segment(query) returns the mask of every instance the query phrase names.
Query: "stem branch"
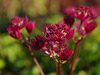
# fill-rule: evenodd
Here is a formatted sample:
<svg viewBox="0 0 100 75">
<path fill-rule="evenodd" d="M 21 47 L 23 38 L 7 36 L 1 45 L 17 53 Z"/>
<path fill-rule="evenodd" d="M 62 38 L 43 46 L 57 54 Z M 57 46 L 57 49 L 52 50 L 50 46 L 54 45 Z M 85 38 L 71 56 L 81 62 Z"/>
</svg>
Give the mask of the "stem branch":
<svg viewBox="0 0 100 75">
<path fill-rule="evenodd" d="M 28 45 L 28 49 L 33 59 L 33 60 L 38 68 L 41 74 L 42 75 L 44 75 L 44 73 L 41 68 L 37 60 L 34 56 L 34 53 L 33 53 L 31 48 L 30 45 Z"/>
<path fill-rule="evenodd" d="M 73 75 L 73 71 L 75 71 L 73 69 L 76 58 L 78 56 L 79 52 L 79 50 L 77 51 L 78 48 L 80 44 L 83 39 L 79 40 L 75 45 L 74 53 L 73 56 L 72 63 L 70 71 L 70 75 Z"/>
<path fill-rule="evenodd" d="M 31 46 L 27 43 L 25 38 L 23 34 L 21 34 L 24 40 L 24 41 L 23 45 L 27 46 L 30 53 L 33 59 L 33 60 L 38 68 L 41 74 L 41 75 L 45 75 L 40 66 L 36 58 L 35 57 L 33 52 L 32 51 Z M 29 42 L 30 44 L 31 36 L 30 38 L 31 34 L 29 37 Z"/>
<path fill-rule="evenodd" d="M 58 75 L 62 75 L 61 72 L 61 65 L 62 64 L 58 63 Z"/>
</svg>

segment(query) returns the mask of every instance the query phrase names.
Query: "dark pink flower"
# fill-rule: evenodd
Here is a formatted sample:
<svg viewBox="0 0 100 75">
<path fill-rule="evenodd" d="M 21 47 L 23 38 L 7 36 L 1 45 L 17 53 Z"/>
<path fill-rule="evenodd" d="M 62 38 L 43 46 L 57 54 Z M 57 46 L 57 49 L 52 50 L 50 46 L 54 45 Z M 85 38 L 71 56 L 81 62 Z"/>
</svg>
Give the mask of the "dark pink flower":
<svg viewBox="0 0 100 75">
<path fill-rule="evenodd" d="M 74 30 L 71 31 L 70 28 L 70 26 L 68 26 L 65 24 L 54 24 L 56 25 L 51 25 L 47 27 L 46 28 L 46 33 L 44 33 L 45 38 L 50 41 L 53 42 L 59 42 L 57 43 L 62 42 L 63 42 L 63 43 L 68 40 L 72 38 L 74 33 Z"/>
<path fill-rule="evenodd" d="M 26 24 L 26 28 L 29 34 L 31 34 L 35 27 L 35 21 L 33 22 L 29 22 Z"/>
<path fill-rule="evenodd" d="M 15 17 L 9 22 L 9 26 L 16 30 L 21 29 L 26 26 L 26 25 L 28 21 L 27 17 L 25 18 L 21 18 L 17 16 Z"/>
<path fill-rule="evenodd" d="M 63 20 L 64 20 L 64 23 L 71 27 L 72 27 L 72 26 L 74 23 L 74 17 L 70 16 L 65 16 Z"/>
<path fill-rule="evenodd" d="M 91 17 L 91 9 L 87 7 L 83 6 L 81 6 L 75 9 L 76 11 L 74 16 L 79 19 L 82 20 L 84 20 L 90 17 Z"/>
<path fill-rule="evenodd" d="M 87 23 L 84 24 L 86 32 L 86 33 L 90 33 L 91 32 L 97 27 L 97 23 L 95 21 L 91 21 L 93 22 Z"/>
<path fill-rule="evenodd" d="M 67 16 L 68 15 L 74 16 L 74 15 L 76 11 L 75 9 L 77 8 L 74 7 L 69 7 L 65 9 L 64 12 Z"/>
<path fill-rule="evenodd" d="M 63 50 L 60 54 L 61 61 L 62 60 L 68 60 L 72 55 L 72 51 L 70 49 L 67 49 Z"/>
<path fill-rule="evenodd" d="M 98 9 L 98 7 L 94 6 L 92 6 L 91 9 L 92 19 L 95 19 L 99 16 L 100 12 Z"/>
<path fill-rule="evenodd" d="M 73 38 L 74 34 L 74 29 L 70 31 L 66 34 L 66 39 L 69 40 Z"/>
<path fill-rule="evenodd" d="M 35 50 L 39 50 L 45 47 L 46 46 L 46 42 L 44 38 L 43 37 L 38 35 L 36 38 L 37 39 L 32 39 L 32 42 L 31 47 Z"/>
<path fill-rule="evenodd" d="M 93 19 L 97 17 L 97 12 L 95 8 L 91 8 L 84 6 L 80 6 L 77 8 L 73 7 L 65 9 L 65 13 L 69 15 L 71 15 L 75 17 L 80 20 L 84 20 L 88 18 Z M 95 11 L 95 12 L 94 13 L 94 11 Z"/>
<path fill-rule="evenodd" d="M 21 34 L 20 30 L 14 30 L 10 27 L 7 27 L 8 32 L 10 36 L 14 38 L 19 39 L 21 38 Z"/>
</svg>

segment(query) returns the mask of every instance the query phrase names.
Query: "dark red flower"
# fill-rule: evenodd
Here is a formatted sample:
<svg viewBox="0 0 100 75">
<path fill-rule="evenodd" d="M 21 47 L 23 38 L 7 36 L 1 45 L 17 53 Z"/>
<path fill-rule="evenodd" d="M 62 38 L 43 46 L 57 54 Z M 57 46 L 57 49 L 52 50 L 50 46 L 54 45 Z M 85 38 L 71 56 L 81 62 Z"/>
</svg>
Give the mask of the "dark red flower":
<svg viewBox="0 0 100 75">
<path fill-rule="evenodd" d="M 26 28 L 29 34 L 31 34 L 35 27 L 35 21 L 33 22 L 28 22 L 26 26 Z"/>
<path fill-rule="evenodd" d="M 50 41 L 52 42 L 56 42 L 63 43 L 67 41 L 68 40 L 72 39 L 72 38 L 74 34 L 74 30 L 71 30 L 69 25 L 68 27 L 66 24 L 65 24 L 54 24 L 56 25 L 51 25 L 47 27 L 46 28 L 46 33 L 44 33 L 45 38 Z"/>
<path fill-rule="evenodd" d="M 39 35 L 35 38 L 37 39 L 32 39 L 32 42 L 31 47 L 35 50 L 39 50 L 45 47 L 46 45 L 46 43 L 45 39 L 41 36 Z"/>
<path fill-rule="evenodd" d="M 63 50 L 60 54 L 61 61 L 62 60 L 68 60 L 72 55 L 72 51 L 70 49 L 67 49 Z"/>
<path fill-rule="evenodd" d="M 79 6 L 78 8 L 72 7 L 66 8 L 64 12 L 66 12 L 64 13 L 72 16 L 75 17 L 80 20 L 86 20 L 87 18 L 94 19 L 98 16 L 98 10 L 96 8 L 90 7 L 91 8 L 84 6 Z"/>
<path fill-rule="evenodd" d="M 15 17 L 9 22 L 9 26 L 13 28 L 15 30 L 21 29 L 26 26 L 26 25 L 28 21 L 28 19 L 26 18 L 21 18 L 17 16 Z"/>
<path fill-rule="evenodd" d="M 19 39 L 21 38 L 21 34 L 20 30 L 14 30 L 10 27 L 7 27 L 8 32 L 10 36 L 14 38 Z"/>
<path fill-rule="evenodd" d="M 88 7 L 84 6 L 80 6 L 74 10 L 76 10 L 76 11 L 74 16 L 79 19 L 82 20 L 84 20 L 91 17 L 92 16 L 91 11 L 92 10 Z"/>
<path fill-rule="evenodd" d="M 64 20 L 64 23 L 71 27 L 72 27 L 72 26 L 74 23 L 74 17 L 70 16 L 65 16 L 63 20 Z"/>
<path fill-rule="evenodd" d="M 92 19 L 95 19 L 99 16 L 100 12 L 100 11 L 97 6 L 92 6 L 91 9 Z"/>
<path fill-rule="evenodd" d="M 86 34 L 87 33 L 91 32 L 97 27 L 97 23 L 95 21 L 91 21 L 93 22 L 83 24 L 85 25 Z"/>
</svg>

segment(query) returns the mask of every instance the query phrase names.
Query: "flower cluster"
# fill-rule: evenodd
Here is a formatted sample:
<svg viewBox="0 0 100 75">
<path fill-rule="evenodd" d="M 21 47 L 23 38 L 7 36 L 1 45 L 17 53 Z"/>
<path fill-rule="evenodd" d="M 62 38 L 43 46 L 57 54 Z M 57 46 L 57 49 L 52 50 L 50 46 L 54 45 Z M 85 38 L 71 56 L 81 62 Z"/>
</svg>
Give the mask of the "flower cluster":
<svg viewBox="0 0 100 75">
<path fill-rule="evenodd" d="M 99 13 L 99 11 L 95 8 L 97 7 L 91 7 L 91 8 L 84 6 L 79 6 L 78 8 L 72 7 L 66 8 L 64 12 L 67 14 L 72 16 L 80 20 L 84 20 L 88 18 L 93 19 L 97 18 Z M 94 13 L 94 11 L 95 11 L 95 12 Z"/>
<path fill-rule="evenodd" d="M 21 18 L 17 16 L 15 17 L 9 22 L 9 27 L 8 25 L 7 30 L 11 37 L 12 35 L 13 38 L 20 39 L 21 37 L 21 31 L 20 30 L 25 27 L 29 33 L 30 34 L 31 34 L 35 26 L 35 22 L 31 23 L 33 22 L 28 22 L 28 19 L 26 18 Z"/>
<path fill-rule="evenodd" d="M 66 61 L 71 57 L 72 53 L 71 49 L 66 49 L 67 43 L 68 40 L 72 39 L 74 34 L 74 30 L 72 30 L 69 28 L 71 27 L 65 24 L 57 24 L 53 25 L 47 26 L 45 30 L 47 31 L 43 32 L 43 33 L 45 37 L 44 38 L 41 36 L 40 35 L 35 38 L 37 39 L 32 39 L 31 47 L 35 50 L 41 51 L 50 57 L 54 60 L 55 60 L 60 63 L 64 63 L 62 62 Z"/>
<path fill-rule="evenodd" d="M 74 22 L 72 17 L 74 17 L 80 21 L 76 24 L 78 25 L 75 25 L 75 31 L 80 35 L 78 36 L 84 37 L 88 35 L 86 34 L 88 34 L 94 30 L 97 26 L 97 24 L 94 20 L 98 17 L 99 13 L 99 12 L 96 7 L 89 7 L 91 8 L 84 6 L 79 6 L 78 8 L 72 7 L 66 8 L 64 11 L 66 15 L 70 15 L 70 16 L 66 18 L 70 18 L 69 19 L 65 19 L 64 17 L 64 23 L 68 24 L 67 23 L 68 21 L 71 27 L 72 27 L 73 22 Z M 68 20 L 70 19 L 70 21 Z"/>
<path fill-rule="evenodd" d="M 71 48 L 68 48 L 68 41 L 71 39 L 79 41 L 78 37 L 80 37 L 81 35 L 82 38 L 86 36 L 90 33 L 97 27 L 97 23 L 94 21 L 98 16 L 98 11 L 95 7 L 91 7 L 91 8 L 83 6 L 79 6 L 78 8 L 72 7 L 65 9 L 65 11 L 64 11 L 66 15 L 63 19 L 63 22 L 62 23 L 58 23 L 54 25 L 50 25 L 49 23 L 49 25 L 45 27 L 45 31 L 43 33 L 44 37 L 43 37 L 39 35 L 35 37 L 37 38 L 31 38 L 32 31 L 34 30 L 35 26 L 35 21 L 33 22 L 28 22 L 28 19 L 26 18 L 21 18 L 17 16 L 12 19 L 9 23 L 9 26 L 7 28 L 9 34 L 14 38 L 22 40 L 21 39 L 21 33 L 22 35 L 21 30 L 22 28 L 26 28 L 26 29 L 29 34 L 28 40 L 24 39 L 24 40 L 28 42 L 25 42 L 32 47 L 31 48 L 37 51 L 40 51 L 44 53 L 48 56 L 52 58 L 53 60 L 58 62 L 59 63 L 63 63 L 69 60 L 69 59 L 72 55 L 72 51 Z M 78 34 L 77 39 L 75 36 L 74 38 L 74 33 L 77 33 Z M 75 18 L 78 19 L 78 23 L 75 23 Z M 73 28 L 74 24 L 76 24 L 75 27 L 74 26 Z M 95 13 L 94 11 L 95 9 Z"/>
<path fill-rule="evenodd" d="M 66 49 L 67 43 L 68 40 L 72 39 L 74 34 L 74 30 L 72 30 L 69 28 L 71 27 L 65 24 L 54 24 L 56 25 L 51 25 L 47 27 L 46 26 L 46 31 L 47 32 L 43 33 L 45 37 L 45 38 L 47 41 L 47 45 L 45 50 L 45 54 L 46 53 L 51 57 L 52 57 L 57 60 L 57 61 L 61 63 L 69 59 L 72 54 L 72 51 L 70 49 Z M 66 54 L 64 56 L 61 54 Z"/>
<path fill-rule="evenodd" d="M 52 41 L 56 43 L 62 43 L 72 38 L 73 36 L 74 30 L 70 30 L 70 26 L 68 26 L 65 24 L 54 24 L 56 25 L 51 25 L 47 27 L 46 28 L 46 33 L 44 33 L 45 38 L 48 40 L 50 41 L 48 42 L 52 42 Z"/>
</svg>

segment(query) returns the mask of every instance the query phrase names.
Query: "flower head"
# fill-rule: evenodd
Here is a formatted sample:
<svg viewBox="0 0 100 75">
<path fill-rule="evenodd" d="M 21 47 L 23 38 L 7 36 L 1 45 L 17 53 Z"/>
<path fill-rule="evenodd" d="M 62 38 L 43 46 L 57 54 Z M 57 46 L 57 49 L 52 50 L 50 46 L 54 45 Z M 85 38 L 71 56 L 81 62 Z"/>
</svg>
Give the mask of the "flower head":
<svg viewBox="0 0 100 75">
<path fill-rule="evenodd" d="M 21 18 L 17 16 L 15 17 L 9 22 L 9 26 L 13 28 L 15 30 L 21 29 L 26 26 L 26 25 L 28 21 L 28 19 L 26 18 Z"/>
<path fill-rule="evenodd" d="M 35 27 L 35 21 L 33 22 L 29 22 L 26 24 L 26 28 L 29 34 L 31 34 Z"/>
<path fill-rule="evenodd" d="M 65 9 L 65 13 L 73 16 L 80 20 L 84 20 L 88 18 L 93 19 L 97 17 L 98 13 L 96 12 L 98 12 L 95 8 L 90 8 L 85 6 L 79 6 L 78 8 L 72 7 Z M 95 11 L 94 13 L 94 9 L 95 9 Z"/>
<path fill-rule="evenodd" d="M 65 24 L 54 24 L 56 25 L 51 25 L 47 27 L 46 28 L 46 33 L 44 33 L 46 39 L 51 42 L 55 42 L 62 43 L 63 41 L 63 43 L 68 40 L 72 38 L 74 33 L 74 30 L 70 30 L 70 27 Z"/>
<path fill-rule="evenodd" d="M 45 47 L 46 46 L 46 42 L 44 38 L 43 37 L 38 35 L 36 38 L 37 39 L 32 39 L 31 47 L 36 50 L 39 50 Z"/>
<path fill-rule="evenodd" d="M 86 33 L 90 33 L 91 32 L 97 27 L 97 23 L 95 21 L 91 21 L 93 22 L 87 23 L 84 24 Z"/>
<path fill-rule="evenodd" d="M 47 44 L 45 50 L 44 50 L 47 55 L 51 57 L 55 60 L 60 63 L 64 63 L 62 62 L 65 61 L 69 59 L 72 54 L 70 50 L 71 49 L 65 49 L 67 45 L 68 41 L 68 40 L 72 39 L 72 38 L 74 34 L 74 30 L 72 30 L 69 28 L 71 27 L 66 24 L 54 24 L 56 25 L 51 25 L 47 27 L 46 28 L 46 33 L 44 33 L 45 39 L 47 40 Z M 59 59 L 60 58 L 62 59 Z"/>
<path fill-rule="evenodd" d="M 72 55 L 72 51 L 69 49 L 64 49 L 66 50 L 62 50 L 60 54 L 61 61 L 62 60 L 68 60 Z"/>
<path fill-rule="evenodd" d="M 14 30 L 10 27 L 7 27 L 8 33 L 9 33 L 11 37 L 18 39 L 22 38 L 21 37 L 21 33 L 20 30 Z"/>
<path fill-rule="evenodd" d="M 99 16 L 100 12 L 96 6 L 92 6 L 91 9 L 92 19 L 95 19 Z"/>
<path fill-rule="evenodd" d="M 91 13 L 91 9 L 87 7 L 83 6 L 81 6 L 75 9 L 76 11 L 74 16 L 79 19 L 82 20 L 84 20 L 92 16 Z"/>
<path fill-rule="evenodd" d="M 74 17 L 70 16 L 65 16 L 63 20 L 64 20 L 64 23 L 71 27 L 72 27 L 72 26 L 74 22 Z"/>
</svg>

